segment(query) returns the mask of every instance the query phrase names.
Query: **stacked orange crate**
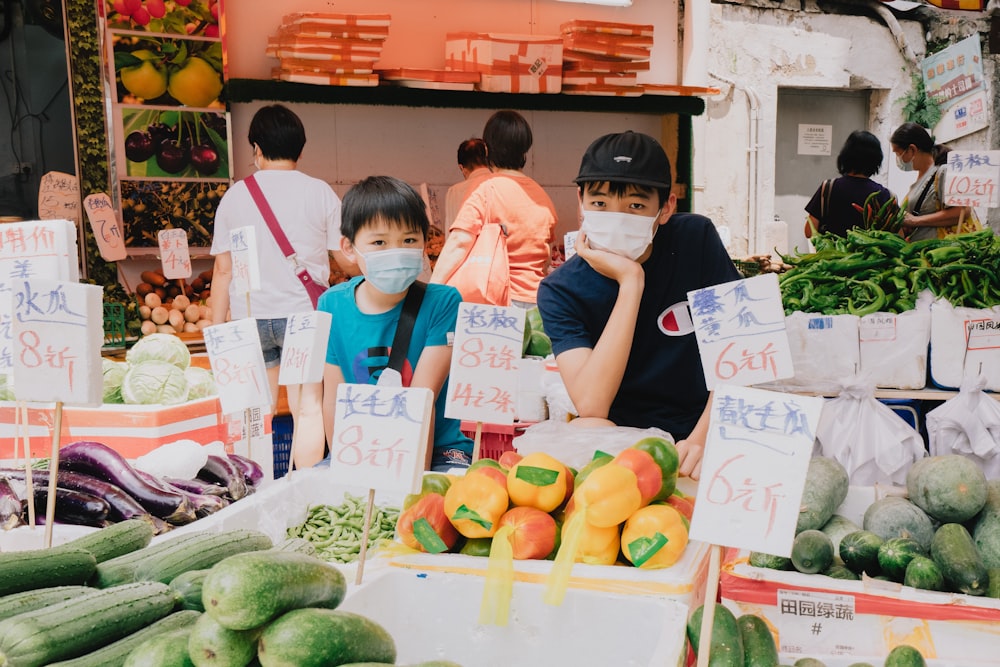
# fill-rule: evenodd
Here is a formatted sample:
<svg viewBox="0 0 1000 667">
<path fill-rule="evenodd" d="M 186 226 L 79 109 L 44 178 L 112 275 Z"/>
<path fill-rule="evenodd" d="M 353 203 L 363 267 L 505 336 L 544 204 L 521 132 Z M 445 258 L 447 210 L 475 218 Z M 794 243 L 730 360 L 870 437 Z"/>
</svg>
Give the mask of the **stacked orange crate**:
<svg viewBox="0 0 1000 667">
<path fill-rule="evenodd" d="M 279 66 L 272 69 L 272 78 L 281 80 L 324 85 L 377 86 L 380 79 L 373 69 L 381 54 L 384 42 L 387 37 L 391 18 L 390 14 L 338 14 L 309 12 L 286 15 L 276 34 L 269 37 L 266 54 L 279 60 Z"/>
<path fill-rule="evenodd" d="M 650 50 L 653 44 L 653 26 L 600 21 L 574 20 L 560 25 L 563 41 L 563 54 L 564 66 L 562 92 L 569 94 L 616 96 L 638 96 L 644 93 L 643 87 L 637 83 L 637 73 L 649 70 Z"/>
</svg>

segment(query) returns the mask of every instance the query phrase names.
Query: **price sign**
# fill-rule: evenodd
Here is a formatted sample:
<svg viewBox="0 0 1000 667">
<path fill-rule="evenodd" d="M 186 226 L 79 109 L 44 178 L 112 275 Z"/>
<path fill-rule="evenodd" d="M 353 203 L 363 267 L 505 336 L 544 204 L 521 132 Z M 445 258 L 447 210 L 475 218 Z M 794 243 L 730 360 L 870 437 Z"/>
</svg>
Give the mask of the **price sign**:
<svg viewBox="0 0 1000 667">
<path fill-rule="evenodd" d="M 707 386 L 710 390 L 718 384 L 750 385 L 790 377 L 794 374 L 785 324 L 784 313 L 776 274 L 769 273 L 747 279 L 734 281 L 690 292 L 688 298 Z"/>
<path fill-rule="evenodd" d="M 983 150 L 971 152 L 961 151 L 952 151 L 948 153 L 948 165 L 944 186 L 944 205 L 951 206 L 992 207 L 1000 206 L 1000 191 L 997 186 L 1000 181 L 1000 151 Z"/>
<path fill-rule="evenodd" d="M 39 218 L 45 220 L 56 220 L 61 219 L 70 220 L 78 224 L 81 220 L 81 205 L 78 179 L 75 175 L 54 171 L 43 174 L 39 187 L 38 206 Z"/>
<path fill-rule="evenodd" d="M 427 388 L 407 388 L 345 383 L 338 386 L 332 438 L 330 445 L 331 462 L 330 471 L 335 483 L 406 494 L 419 492 L 424 468 L 433 404 L 433 393 Z"/>
<path fill-rule="evenodd" d="M 866 633 L 859 633 L 855 610 L 855 599 L 853 595 L 842 595 L 805 591 L 777 589 L 777 600 L 779 615 L 777 622 L 781 646 L 780 653 L 812 655 L 834 655 L 855 656 L 862 653 L 863 647 L 857 646 L 856 638 Z"/>
<path fill-rule="evenodd" d="M 327 347 L 332 320 L 331 313 L 319 311 L 308 311 L 294 314 L 287 319 L 279 373 L 279 384 L 286 385 L 313 383 L 322 381 Z"/>
<path fill-rule="evenodd" d="M 446 417 L 495 424 L 512 424 L 515 416 L 519 365 L 523 343 L 525 312 L 522 308 L 484 305 L 463 302 L 460 306 L 456 328 L 445 413 Z"/>
<path fill-rule="evenodd" d="M 84 200 L 84 208 L 93 233 L 98 245 L 98 249 L 101 256 L 105 261 L 117 261 L 125 259 L 127 255 L 122 232 L 122 228 L 109 196 L 103 192 L 87 196 Z"/>
<path fill-rule="evenodd" d="M 206 349 L 218 390 L 222 413 L 231 414 L 255 407 L 271 407 L 272 401 L 256 321 L 250 317 L 205 328 L 203 332 Z"/>
<path fill-rule="evenodd" d="M 98 286 L 35 278 L 18 282 L 12 291 L 13 376 L 18 400 L 45 402 L 60 402 L 82 405 L 98 405 L 103 401 L 103 373 L 101 363 L 101 349 L 104 340 L 103 327 L 96 324 L 103 321 L 103 288 Z"/>
<path fill-rule="evenodd" d="M 184 229 L 175 228 L 160 230 L 157 235 L 160 255 L 164 276 L 168 279 L 188 279 L 192 274 L 192 269 L 189 251 L 187 233 Z"/>
<path fill-rule="evenodd" d="M 251 226 L 246 226 L 231 230 L 232 281 L 234 286 L 234 292 L 240 294 L 261 289 L 259 262 L 255 232 L 255 228 Z"/>
<path fill-rule="evenodd" d="M 690 534 L 691 539 L 783 556 L 790 554 L 798 518 L 803 487 L 824 399 L 720 384 L 715 390 L 710 410 L 710 422 Z"/>
</svg>

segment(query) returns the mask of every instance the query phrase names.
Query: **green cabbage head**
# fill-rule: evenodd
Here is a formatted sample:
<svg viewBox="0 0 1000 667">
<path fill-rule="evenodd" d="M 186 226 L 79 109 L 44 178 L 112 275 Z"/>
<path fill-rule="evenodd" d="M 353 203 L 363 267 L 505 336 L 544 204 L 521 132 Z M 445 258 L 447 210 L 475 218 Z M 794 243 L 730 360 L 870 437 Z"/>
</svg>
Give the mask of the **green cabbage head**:
<svg viewBox="0 0 1000 667">
<path fill-rule="evenodd" d="M 191 366 L 184 371 L 189 387 L 188 400 L 194 400 L 216 395 L 218 390 L 211 371 L 201 367 L 195 366 Z"/>
<path fill-rule="evenodd" d="M 166 361 L 156 360 L 150 360 L 132 364 L 125 375 L 121 387 L 121 394 L 125 404 L 158 404 L 169 405 L 182 403 L 188 400 L 188 382 L 182 370 L 173 364 Z"/>
<path fill-rule="evenodd" d="M 165 361 L 174 365 L 182 371 L 190 367 L 190 352 L 186 344 L 178 337 L 172 334 L 160 333 L 153 333 L 142 337 L 126 352 L 126 360 L 131 364 L 136 364 L 149 360 Z"/>
<path fill-rule="evenodd" d="M 122 382 L 129 368 L 128 362 L 121 362 L 106 358 L 102 358 L 103 374 L 103 396 L 102 403 L 108 403 L 119 404 L 123 403 L 121 388 Z"/>
</svg>

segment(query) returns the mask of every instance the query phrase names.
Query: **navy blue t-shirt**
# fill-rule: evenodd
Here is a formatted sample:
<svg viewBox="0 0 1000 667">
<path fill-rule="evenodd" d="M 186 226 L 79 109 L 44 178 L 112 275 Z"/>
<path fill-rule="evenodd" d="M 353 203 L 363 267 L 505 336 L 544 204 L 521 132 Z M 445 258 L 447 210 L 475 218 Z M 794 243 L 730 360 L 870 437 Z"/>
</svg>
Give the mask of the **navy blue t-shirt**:
<svg viewBox="0 0 1000 667">
<path fill-rule="evenodd" d="M 622 383 L 610 409 L 609 419 L 618 425 L 644 428 L 658 427 L 672 434 L 675 439 L 687 437 L 704 411 L 708 395 L 694 331 L 676 335 L 676 324 L 671 307 L 686 301 L 688 291 L 736 280 L 742 277 L 727 253 L 710 219 L 697 214 L 675 214 L 656 231 L 651 255 L 643 264 L 645 280 L 632 347 Z M 578 256 L 574 256 L 544 279 L 539 287 L 537 301 L 546 334 L 551 338 L 555 355 L 580 347 L 593 349 L 605 327 L 618 295 L 618 283 L 599 274 Z"/>
<path fill-rule="evenodd" d="M 825 219 L 822 214 L 821 197 L 822 183 L 805 207 L 806 212 L 816 218 L 820 223 L 820 231 L 832 233 L 838 236 L 846 236 L 848 229 L 864 226 L 864 215 L 853 206 L 863 206 L 870 195 L 876 192 L 875 207 L 880 208 L 894 197 L 888 189 L 869 178 L 850 176 L 841 176 L 833 181 L 828 199 Z"/>
</svg>

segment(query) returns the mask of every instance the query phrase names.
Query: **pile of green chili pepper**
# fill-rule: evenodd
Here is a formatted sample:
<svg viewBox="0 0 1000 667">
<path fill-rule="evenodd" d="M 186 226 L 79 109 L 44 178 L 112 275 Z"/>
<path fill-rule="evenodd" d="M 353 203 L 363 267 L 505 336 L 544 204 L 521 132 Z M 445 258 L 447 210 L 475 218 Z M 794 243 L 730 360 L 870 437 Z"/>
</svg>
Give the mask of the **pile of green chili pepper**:
<svg viewBox="0 0 1000 667">
<path fill-rule="evenodd" d="M 1000 238 L 990 229 L 938 239 L 909 242 L 887 231 L 851 229 L 845 238 L 829 234 L 815 235 L 812 240 L 817 252 L 781 255 L 782 260 L 794 268 L 778 276 L 786 314 L 798 311 L 829 314 L 852 314 L 861 316 L 876 312 L 900 313 L 914 308 L 918 294 L 926 290 L 958 307 L 985 308 L 1000 304 Z"/>
</svg>

